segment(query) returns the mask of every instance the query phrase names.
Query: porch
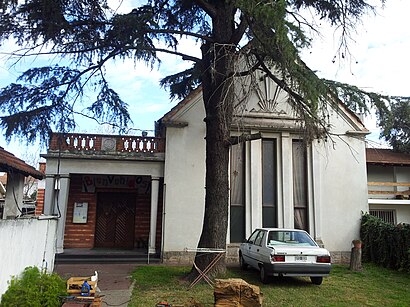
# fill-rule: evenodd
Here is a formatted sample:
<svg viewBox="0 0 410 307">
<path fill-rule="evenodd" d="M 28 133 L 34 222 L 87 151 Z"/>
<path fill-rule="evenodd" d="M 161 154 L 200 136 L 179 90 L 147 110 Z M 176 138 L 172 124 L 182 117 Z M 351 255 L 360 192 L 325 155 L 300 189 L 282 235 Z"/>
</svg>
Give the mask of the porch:
<svg viewBox="0 0 410 307">
<path fill-rule="evenodd" d="M 64 134 L 56 133 L 52 135 L 47 153 L 41 156 L 47 159 L 44 213 L 59 216 L 57 239 L 57 253 L 62 254 L 58 259 L 81 259 L 91 261 L 100 261 L 103 257 L 112 261 L 116 258 L 128 261 L 144 261 L 161 250 L 162 215 L 162 192 L 164 165 L 164 139 L 154 137 L 87 134 Z M 137 249 L 145 243 L 147 249 L 143 252 Z M 116 248 L 129 248 L 122 252 Z"/>
<path fill-rule="evenodd" d="M 410 196 L 410 182 L 376 182 L 372 181 L 368 183 L 368 189 L 369 199 L 400 200 L 409 200 Z"/>
<path fill-rule="evenodd" d="M 368 186 L 368 195 L 369 213 L 380 218 L 385 221 L 394 225 L 400 223 L 410 223 L 410 155 L 405 153 L 394 152 L 390 149 L 386 149 L 366 148 Z"/>
<path fill-rule="evenodd" d="M 369 181 L 368 184 L 368 195 L 369 213 L 393 225 L 400 223 L 410 223 L 410 182 L 401 182 Z"/>
</svg>

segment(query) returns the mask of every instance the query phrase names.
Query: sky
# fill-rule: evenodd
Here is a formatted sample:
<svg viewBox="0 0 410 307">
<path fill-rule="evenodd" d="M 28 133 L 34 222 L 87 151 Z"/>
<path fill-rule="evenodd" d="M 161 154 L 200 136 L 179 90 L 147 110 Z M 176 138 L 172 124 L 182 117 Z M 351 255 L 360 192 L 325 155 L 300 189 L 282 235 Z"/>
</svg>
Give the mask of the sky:
<svg viewBox="0 0 410 307">
<path fill-rule="evenodd" d="M 321 77 L 357 85 L 364 89 L 390 95 L 410 96 L 410 90 L 408 74 L 410 70 L 410 60 L 408 54 L 410 50 L 410 21 L 407 16 L 410 9 L 410 0 L 387 0 L 385 7 L 378 9 L 376 15 L 371 14 L 363 17 L 361 24 L 357 25 L 355 33 L 351 33 L 351 39 L 349 43 L 349 54 L 343 59 L 338 58 L 339 33 L 324 24 L 319 24 L 321 36 L 315 36 L 310 49 L 302 52 L 302 60 Z M 160 69 L 156 66 L 152 69 L 144 64 L 130 61 L 110 63 L 107 69 L 110 84 L 130 106 L 131 117 L 133 122 L 132 127 L 137 135 L 142 130 L 147 130 L 151 135 L 154 128 L 154 122 L 171 109 L 179 101 L 171 101 L 167 92 L 159 86 L 159 80 L 165 76 L 189 67 L 187 63 L 176 59 L 169 55 L 163 55 Z M 0 55 L 0 87 L 6 86 L 28 67 L 41 64 L 44 60 L 38 60 L 28 59 L 12 67 L 5 56 Z M 15 139 L 8 145 L 0 135 L 0 145 L 22 159 L 28 150 L 26 144 Z M 81 120 L 76 132 L 103 133 L 107 131 L 89 122 L 83 124 Z M 367 128 L 372 131 L 371 140 L 377 141 L 379 132 L 375 124 L 374 118 L 367 118 L 366 123 Z M 182 51 L 199 52 L 199 45 L 195 46 L 190 43 L 181 43 Z M 121 10 L 128 13 L 137 1 L 133 0 L 124 1 Z M 0 52 L 12 51 L 13 45 L 9 43 L 0 47 Z M 47 59 L 47 62 L 56 63 L 57 59 Z M 38 149 L 38 152 L 45 152 L 45 149 Z M 373 0 L 375 4 L 380 2 Z"/>
</svg>

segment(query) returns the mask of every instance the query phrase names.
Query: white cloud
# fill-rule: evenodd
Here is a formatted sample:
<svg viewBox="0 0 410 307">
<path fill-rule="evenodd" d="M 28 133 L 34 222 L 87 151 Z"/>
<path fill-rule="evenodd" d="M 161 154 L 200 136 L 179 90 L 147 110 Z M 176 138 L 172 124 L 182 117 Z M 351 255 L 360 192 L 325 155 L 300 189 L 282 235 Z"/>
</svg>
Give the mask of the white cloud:
<svg viewBox="0 0 410 307">
<path fill-rule="evenodd" d="M 364 18 L 362 23 L 357 25 L 356 32 L 348 45 L 352 56 L 332 64 L 333 57 L 337 54 L 338 34 L 328 28 L 324 27 L 322 39 L 318 38 L 314 40 L 312 49 L 302 54 L 308 66 L 317 71 L 320 76 L 357 85 L 370 90 L 393 95 L 410 95 L 410 88 L 406 85 L 407 73 L 410 64 L 407 53 L 410 48 L 410 38 L 407 32 L 410 24 L 407 14 L 410 9 L 410 2 L 402 1 L 387 1 L 385 9 L 378 9 L 376 16 L 370 14 Z"/>
</svg>

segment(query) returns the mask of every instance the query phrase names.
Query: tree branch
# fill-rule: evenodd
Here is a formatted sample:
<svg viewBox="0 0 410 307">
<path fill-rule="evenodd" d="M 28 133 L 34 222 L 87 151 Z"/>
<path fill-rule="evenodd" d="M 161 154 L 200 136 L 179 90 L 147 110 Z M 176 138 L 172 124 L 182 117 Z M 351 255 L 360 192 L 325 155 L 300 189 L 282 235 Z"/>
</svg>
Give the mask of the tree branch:
<svg viewBox="0 0 410 307">
<path fill-rule="evenodd" d="M 255 64 L 248 70 L 240 72 L 236 72 L 234 73 L 230 76 L 228 77 L 243 77 L 251 74 L 256 71 L 259 67 L 261 67 L 262 62 L 261 62 L 258 60 L 256 64 Z"/>
<path fill-rule="evenodd" d="M 202 35 L 198 33 L 191 32 L 178 30 L 164 29 L 155 29 L 147 31 L 147 33 L 164 34 L 177 34 L 183 36 L 193 37 L 201 39 L 207 41 L 212 42 L 216 41 L 215 40 L 208 36 Z"/>
<path fill-rule="evenodd" d="M 232 37 L 232 43 L 236 45 L 239 43 L 243 36 L 245 32 L 248 27 L 248 23 L 243 13 L 242 13 L 240 18 L 240 22 L 237 28 L 236 28 Z"/>
<path fill-rule="evenodd" d="M 212 18 L 216 16 L 216 8 L 207 2 L 208 1 L 202 0 L 194 0 L 195 3 L 201 8 Z"/>
<path fill-rule="evenodd" d="M 152 51 L 166 53 L 175 55 L 180 56 L 183 60 L 187 60 L 192 61 L 198 63 L 200 63 L 202 60 L 199 58 L 194 57 L 186 54 L 175 51 L 170 50 L 166 49 L 156 48 Z"/>
<path fill-rule="evenodd" d="M 284 90 L 294 99 L 299 103 L 299 106 L 303 108 L 303 109 L 310 118 L 315 120 L 324 130 L 328 135 L 328 130 L 324 123 L 315 116 L 307 105 L 303 97 L 297 93 L 288 86 L 285 81 L 282 80 L 275 76 L 262 60 L 259 54 L 254 54 L 260 63 L 262 67 L 264 72 L 280 87 Z"/>
<path fill-rule="evenodd" d="M 310 23 L 309 23 L 305 17 L 297 13 L 292 11 L 286 10 L 287 13 L 292 16 L 299 26 L 301 28 L 302 25 L 307 27 L 311 30 L 317 34 L 319 34 L 319 31 Z"/>
<path fill-rule="evenodd" d="M 239 136 L 234 136 L 230 138 L 230 144 L 231 146 L 234 145 L 248 141 L 256 140 L 262 138 L 261 132 L 254 134 L 242 134 Z"/>
</svg>

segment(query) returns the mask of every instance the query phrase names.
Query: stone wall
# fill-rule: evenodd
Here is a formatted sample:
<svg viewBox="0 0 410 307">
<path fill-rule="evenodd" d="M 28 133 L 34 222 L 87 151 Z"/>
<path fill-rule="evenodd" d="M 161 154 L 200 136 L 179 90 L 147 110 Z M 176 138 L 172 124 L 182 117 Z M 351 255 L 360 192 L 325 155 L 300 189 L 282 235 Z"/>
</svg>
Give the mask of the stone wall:
<svg viewBox="0 0 410 307">
<path fill-rule="evenodd" d="M 192 265 L 193 261 L 195 257 L 195 252 L 173 251 L 171 252 L 164 252 L 162 260 L 164 264 L 169 265 Z M 227 265 L 239 265 L 239 248 L 240 244 L 228 244 L 227 247 L 225 260 Z M 331 259 L 333 264 L 349 264 L 351 251 L 336 251 L 331 253 Z"/>
</svg>

